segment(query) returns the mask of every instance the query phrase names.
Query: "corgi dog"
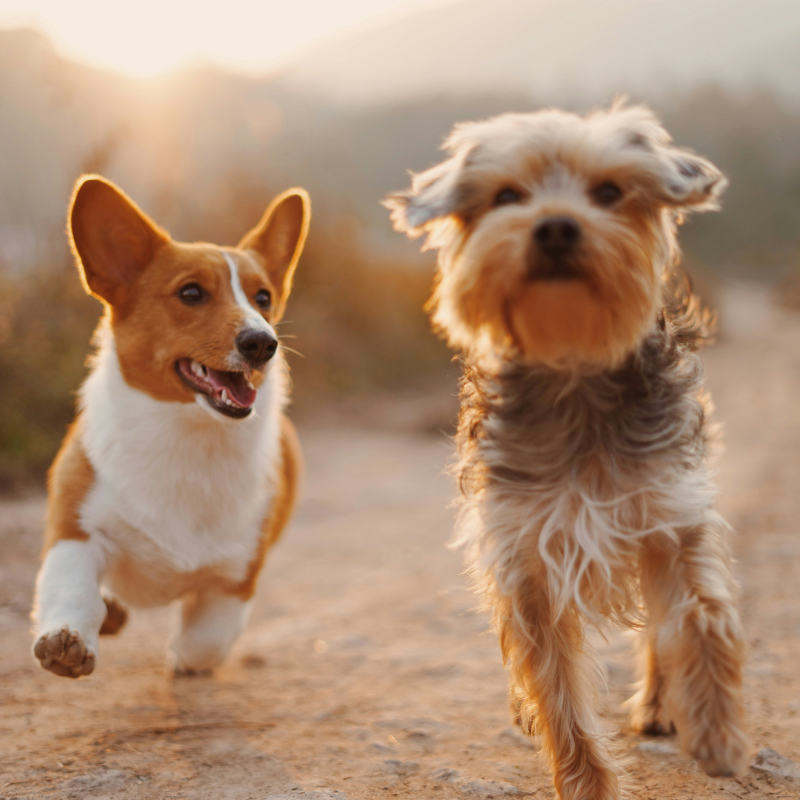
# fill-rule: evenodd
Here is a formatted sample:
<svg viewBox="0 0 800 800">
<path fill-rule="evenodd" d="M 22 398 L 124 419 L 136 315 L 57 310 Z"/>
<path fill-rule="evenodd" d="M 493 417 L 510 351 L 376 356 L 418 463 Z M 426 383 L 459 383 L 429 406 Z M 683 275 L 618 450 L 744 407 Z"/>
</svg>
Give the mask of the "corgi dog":
<svg viewBox="0 0 800 800">
<path fill-rule="evenodd" d="M 287 401 L 287 372 L 275 326 L 282 317 L 309 226 L 310 202 L 304 189 L 289 189 L 274 200 L 259 223 L 234 247 L 176 242 L 112 182 L 91 174 L 78 180 L 69 206 L 68 235 L 84 287 L 104 304 L 105 312 L 95 334 L 97 351 L 79 395 L 78 413 L 51 468 L 43 560 L 36 585 L 34 654 L 43 668 L 65 677 L 90 675 L 98 661 L 98 634 L 117 633 L 127 618 L 126 606 L 151 607 L 182 601 L 181 625 L 170 645 L 172 667 L 177 674 L 210 670 L 222 661 L 245 626 L 266 553 L 278 539 L 293 509 L 302 462 L 295 430 L 283 411 Z"/>
</svg>

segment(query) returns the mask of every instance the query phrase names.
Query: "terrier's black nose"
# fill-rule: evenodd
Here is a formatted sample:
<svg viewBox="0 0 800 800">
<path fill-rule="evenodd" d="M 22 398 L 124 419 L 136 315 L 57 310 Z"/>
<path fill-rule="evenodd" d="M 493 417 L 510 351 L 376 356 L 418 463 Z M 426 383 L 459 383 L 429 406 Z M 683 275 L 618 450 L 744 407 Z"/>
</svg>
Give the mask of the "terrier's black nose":
<svg viewBox="0 0 800 800">
<path fill-rule="evenodd" d="M 269 333 L 264 331 L 248 329 L 239 334 L 236 339 L 236 347 L 239 352 L 250 365 L 257 368 L 262 366 L 273 357 L 277 349 L 278 341 Z"/>
<path fill-rule="evenodd" d="M 581 232 L 577 222 L 571 218 L 562 216 L 546 218 L 537 225 L 533 233 L 533 237 L 540 250 L 549 256 L 559 256 L 568 253 L 576 244 L 580 238 Z"/>
</svg>

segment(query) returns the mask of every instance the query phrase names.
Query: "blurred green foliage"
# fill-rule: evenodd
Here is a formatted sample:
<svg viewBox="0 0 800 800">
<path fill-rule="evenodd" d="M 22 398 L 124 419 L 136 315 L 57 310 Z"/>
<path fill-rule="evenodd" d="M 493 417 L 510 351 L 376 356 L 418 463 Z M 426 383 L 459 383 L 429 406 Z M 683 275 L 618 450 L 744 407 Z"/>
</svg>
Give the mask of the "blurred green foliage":
<svg viewBox="0 0 800 800">
<path fill-rule="evenodd" d="M 446 365 L 450 357 L 446 347 L 433 336 L 423 306 L 430 293 L 434 262 L 429 258 L 430 269 L 421 268 L 406 261 L 368 258 L 360 248 L 357 225 L 351 218 L 332 224 L 322 223 L 310 238 L 296 277 L 294 293 L 290 300 L 286 318 L 279 326 L 280 335 L 297 336 L 286 343 L 304 355 L 291 361 L 298 408 L 311 407 L 314 399 L 336 393 L 349 393 L 391 388 L 422 379 Z"/>
<path fill-rule="evenodd" d="M 66 261 L 56 267 L 44 271 L 33 271 L 17 278 L 3 276 L 0 281 L 0 380 L 3 388 L 0 394 L 0 491 L 18 488 L 33 480 L 41 481 L 74 412 L 75 393 L 85 372 L 84 362 L 89 349 L 89 340 L 97 321 L 100 304 L 84 293 L 74 266 Z"/>
</svg>

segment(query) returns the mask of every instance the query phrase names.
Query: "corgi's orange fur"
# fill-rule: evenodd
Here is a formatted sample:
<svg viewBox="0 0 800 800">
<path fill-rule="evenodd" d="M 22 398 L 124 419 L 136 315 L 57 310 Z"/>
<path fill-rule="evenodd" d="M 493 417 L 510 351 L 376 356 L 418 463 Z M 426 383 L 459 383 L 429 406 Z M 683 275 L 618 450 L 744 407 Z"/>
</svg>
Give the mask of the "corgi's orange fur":
<svg viewBox="0 0 800 800">
<path fill-rule="evenodd" d="M 283 412 L 287 399 L 286 368 L 274 326 L 282 317 L 309 225 L 310 203 L 304 189 L 290 189 L 274 200 L 259 223 L 235 248 L 175 242 L 111 182 L 97 176 L 83 176 L 76 185 L 69 211 L 69 238 L 85 288 L 105 304 L 105 313 L 96 333 L 97 352 L 80 394 L 79 412 L 51 469 L 43 561 L 37 582 L 35 654 L 44 668 L 73 678 L 91 673 L 97 661 L 99 633 L 115 633 L 126 621 L 125 605 L 152 606 L 182 601 L 182 626 L 170 646 L 176 672 L 207 670 L 220 663 L 244 627 L 264 558 L 291 516 L 303 461 L 294 428 Z"/>
</svg>

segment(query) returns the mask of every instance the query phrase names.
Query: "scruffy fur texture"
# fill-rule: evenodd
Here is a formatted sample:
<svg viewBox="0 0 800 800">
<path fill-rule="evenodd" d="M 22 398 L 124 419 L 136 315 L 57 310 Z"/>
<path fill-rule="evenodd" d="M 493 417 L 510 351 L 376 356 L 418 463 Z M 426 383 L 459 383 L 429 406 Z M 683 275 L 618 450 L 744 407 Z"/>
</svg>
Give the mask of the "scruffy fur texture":
<svg viewBox="0 0 800 800">
<path fill-rule="evenodd" d="M 741 685 L 745 649 L 725 539 L 727 527 L 714 508 L 716 490 L 709 467 L 710 403 L 696 349 L 711 336 L 711 320 L 677 274 L 676 223 L 687 210 L 713 208 L 725 181 L 712 164 L 675 147 L 649 110 L 619 106 L 584 118 L 556 111 L 510 115 L 458 127 L 446 144 L 452 158 L 413 179 L 412 190 L 388 198 L 396 227 L 413 235 L 428 233 L 428 245 L 439 249 L 439 278 L 430 306 L 436 328 L 465 353 L 455 473 L 462 488 L 456 542 L 465 548 L 469 568 L 490 607 L 510 676 L 513 707 L 523 728 L 539 730 L 562 800 L 612 800 L 620 796 L 619 770 L 601 733 L 595 708 L 599 666 L 584 640 L 585 623 L 641 628 L 644 647 L 642 684 L 630 702 L 633 728 L 646 734 L 677 732 L 683 745 L 709 775 L 732 775 L 745 768 L 749 747 L 744 727 Z M 542 245 L 541 225 L 567 219 L 572 240 L 562 249 Z"/>
</svg>

